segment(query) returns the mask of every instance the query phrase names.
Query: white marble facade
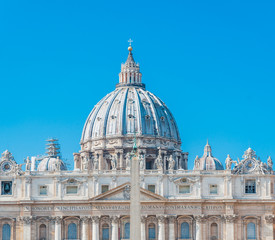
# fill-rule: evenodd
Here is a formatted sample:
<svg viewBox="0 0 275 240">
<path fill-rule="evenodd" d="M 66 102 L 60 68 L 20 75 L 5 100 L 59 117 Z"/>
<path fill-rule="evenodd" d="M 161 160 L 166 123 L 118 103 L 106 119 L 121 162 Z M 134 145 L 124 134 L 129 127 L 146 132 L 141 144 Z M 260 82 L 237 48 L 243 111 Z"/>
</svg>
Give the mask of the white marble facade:
<svg viewBox="0 0 275 240">
<path fill-rule="evenodd" d="M 18 165 L 9 151 L 3 152 L 0 163 L 1 198 L 0 205 L 0 239 L 6 240 L 15 239 L 21 240 L 51 239 L 114 240 L 129 239 L 130 223 L 130 175 L 131 161 L 130 152 L 134 143 L 137 144 L 140 169 L 141 217 L 141 240 L 175 240 L 192 239 L 197 240 L 234 239 L 241 240 L 246 239 L 269 240 L 274 239 L 274 218 L 275 204 L 273 163 L 271 158 L 267 159 L 266 163 L 262 162 L 251 148 L 247 149 L 241 159 L 234 160 L 228 155 L 223 163 L 214 157 L 210 146 L 207 141 L 202 157 L 196 157 L 193 170 L 187 170 L 188 153 L 182 151 L 180 137 L 175 119 L 165 104 L 153 94 L 147 91 L 141 80 L 140 67 L 134 60 L 130 46 L 127 62 L 123 64 L 116 89 L 105 97 L 94 107 L 85 124 L 82 135 L 80 153 L 74 153 L 74 170 L 67 170 L 66 165 L 59 156 L 59 147 L 56 140 L 49 140 L 47 155 L 39 159 L 35 157 L 26 158 L 24 166 Z"/>
</svg>

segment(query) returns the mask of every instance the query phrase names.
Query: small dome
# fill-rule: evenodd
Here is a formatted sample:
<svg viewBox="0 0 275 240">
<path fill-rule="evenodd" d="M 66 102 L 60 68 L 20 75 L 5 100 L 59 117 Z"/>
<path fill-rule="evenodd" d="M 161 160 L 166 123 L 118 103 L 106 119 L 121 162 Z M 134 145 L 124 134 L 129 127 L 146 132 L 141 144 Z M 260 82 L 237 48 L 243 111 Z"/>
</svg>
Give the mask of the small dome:
<svg viewBox="0 0 275 240">
<path fill-rule="evenodd" d="M 195 160 L 194 169 L 195 170 L 224 170 L 224 168 L 222 164 L 218 159 L 213 157 L 212 152 L 211 146 L 209 144 L 207 140 L 207 143 L 204 149 L 204 153 L 202 157 L 200 158 L 197 156 Z"/>
<path fill-rule="evenodd" d="M 58 157 L 57 158 L 53 157 L 45 157 L 39 164 L 37 168 L 37 171 L 52 171 L 67 170 L 66 166 L 62 160 Z"/>
</svg>

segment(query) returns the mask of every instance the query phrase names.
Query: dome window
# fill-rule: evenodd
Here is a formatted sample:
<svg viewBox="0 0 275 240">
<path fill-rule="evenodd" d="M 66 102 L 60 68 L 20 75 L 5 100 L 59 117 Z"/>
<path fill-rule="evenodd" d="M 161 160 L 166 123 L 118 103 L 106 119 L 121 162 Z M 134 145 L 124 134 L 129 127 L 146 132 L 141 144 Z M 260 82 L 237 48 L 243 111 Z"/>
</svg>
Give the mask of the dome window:
<svg viewBox="0 0 275 240">
<path fill-rule="evenodd" d="M 114 119 L 117 117 L 114 115 L 112 115 L 111 118 Z"/>
<path fill-rule="evenodd" d="M 134 115 L 130 114 L 127 116 L 131 119 L 135 118 L 134 117 Z"/>
<path fill-rule="evenodd" d="M 99 117 L 97 117 L 97 120 L 100 121 L 102 119 Z"/>
<path fill-rule="evenodd" d="M 160 119 L 163 121 L 165 120 L 165 117 L 163 116 L 162 115 Z"/>
<path fill-rule="evenodd" d="M 145 119 L 148 120 L 150 119 L 150 115 L 145 115 Z"/>
</svg>

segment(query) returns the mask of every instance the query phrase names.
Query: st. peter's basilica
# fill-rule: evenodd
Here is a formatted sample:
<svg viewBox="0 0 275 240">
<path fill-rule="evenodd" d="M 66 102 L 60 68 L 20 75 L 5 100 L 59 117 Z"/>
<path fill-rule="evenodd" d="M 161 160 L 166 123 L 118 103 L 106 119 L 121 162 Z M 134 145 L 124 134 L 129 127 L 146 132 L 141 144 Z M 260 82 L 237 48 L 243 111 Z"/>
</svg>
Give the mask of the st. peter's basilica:
<svg viewBox="0 0 275 240">
<path fill-rule="evenodd" d="M 57 139 L 48 139 L 47 144 L 47 153 L 42 157 L 27 157 L 24 166 L 18 164 L 9 151 L 4 151 L 0 160 L 1 199 L 0 204 L 0 239 L 5 240 L 62 240 L 66 239 L 97 240 L 115 240 L 130 239 L 130 186 L 131 152 L 134 144 L 136 144 L 139 158 L 141 209 L 141 240 L 148 240 L 234 240 L 254 239 L 261 240 L 274 240 L 274 218 L 275 204 L 273 163 L 270 157 L 264 163 L 256 155 L 255 151 L 248 147 L 240 159 L 233 160 L 229 155 L 221 161 L 215 158 L 209 142 L 194 160 L 194 170 L 187 170 L 188 153 L 181 150 L 181 140 L 176 121 L 169 109 L 161 99 L 147 90 L 143 82 L 139 64 L 134 61 L 132 49 L 130 45 L 127 61 L 121 65 L 121 71 L 114 91 L 108 94 L 95 105 L 87 119 L 83 129 L 79 152 L 74 154 L 74 170 L 68 170 L 60 154 L 60 149 Z"/>
</svg>

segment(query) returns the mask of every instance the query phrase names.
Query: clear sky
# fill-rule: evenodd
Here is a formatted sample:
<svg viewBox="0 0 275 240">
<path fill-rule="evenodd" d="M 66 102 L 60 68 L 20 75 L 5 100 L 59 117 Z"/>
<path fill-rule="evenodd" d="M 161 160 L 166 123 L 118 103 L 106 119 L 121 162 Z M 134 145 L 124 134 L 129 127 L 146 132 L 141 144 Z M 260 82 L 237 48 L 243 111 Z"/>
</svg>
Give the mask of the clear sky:
<svg viewBox="0 0 275 240">
<path fill-rule="evenodd" d="M 83 126 L 89 113 L 97 102 L 110 91 L 114 90 L 121 64 L 127 57 L 127 41 L 130 37 L 134 40 L 133 51 L 135 60 L 140 63 L 143 80 L 149 90 L 161 98 L 168 106 L 174 115 L 180 131 L 183 151 L 189 151 L 189 168 L 193 167 L 193 162 L 196 155 L 202 155 L 207 138 L 211 144 L 214 156 L 220 159 L 223 164 L 228 153 L 235 159 L 242 156 L 244 152 L 250 145 L 265 162 L 269 154 L 275 159 L 275 82 L 275 46 L 275 1 L 211 1 L 143 1 L 74 1 L 68 0 L 26 1 L 0 0 L 0 151 L 9 149 L 20 163 L 26 157 L 45 153 L 45 140 L 50 137 L 59 137 L 63 157 L 72 162 L 73 158 L 72 153 L 80 150 L 79 144 Z"/>
</svg>

